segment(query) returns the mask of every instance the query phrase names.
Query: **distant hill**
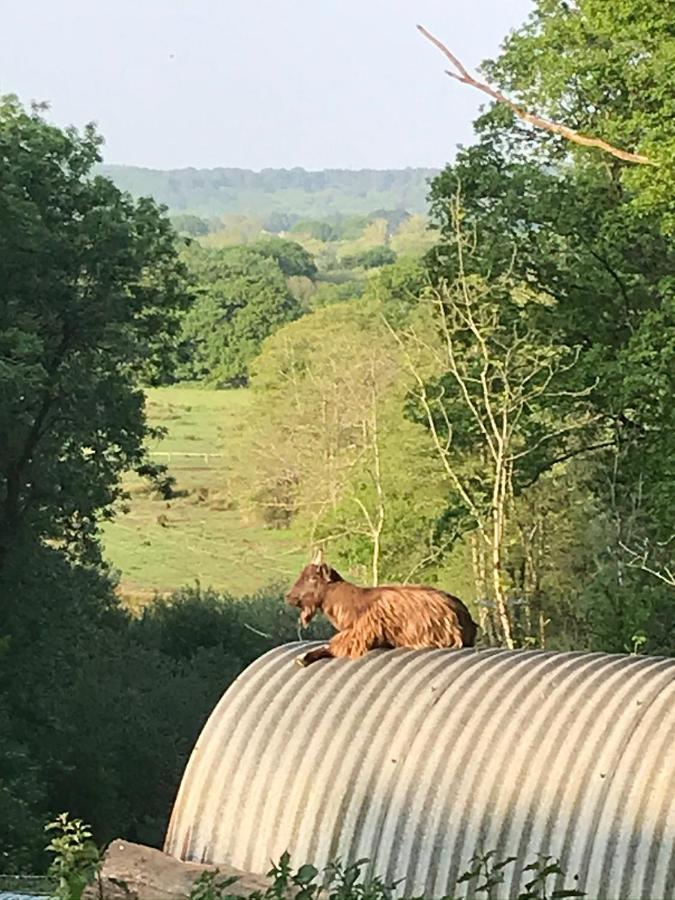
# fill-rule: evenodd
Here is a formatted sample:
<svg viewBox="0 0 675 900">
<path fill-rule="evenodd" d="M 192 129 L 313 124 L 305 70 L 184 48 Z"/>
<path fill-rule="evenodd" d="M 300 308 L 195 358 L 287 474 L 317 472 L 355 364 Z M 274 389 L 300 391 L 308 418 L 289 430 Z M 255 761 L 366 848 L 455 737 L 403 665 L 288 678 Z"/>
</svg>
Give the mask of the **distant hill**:
<svg viewBox="0 0 675 900">
<path fill-rule="evenodd" d="M 99 171 L 113 180 L 119 187 L 135 196 L 151 196 L 175 213 L 193 213 L 200 216 L 216 216 L 233 213 L 265 218 L 271 215 L 286 214 L 298 217 L 329 218 L 333 216 L 366 215 L 378 209 L 404 209 L 410 212 L 425 213 L 427 206 L 428 180 L 438 174 L 438 169 L 410 168 L 399 170 L 342 170 L 307 171 L 301 168 L 288 169 L 265 169 L 259 172 L 235 168 L 158 170 L 129 166 L 101 165 Z"/>
</svg>

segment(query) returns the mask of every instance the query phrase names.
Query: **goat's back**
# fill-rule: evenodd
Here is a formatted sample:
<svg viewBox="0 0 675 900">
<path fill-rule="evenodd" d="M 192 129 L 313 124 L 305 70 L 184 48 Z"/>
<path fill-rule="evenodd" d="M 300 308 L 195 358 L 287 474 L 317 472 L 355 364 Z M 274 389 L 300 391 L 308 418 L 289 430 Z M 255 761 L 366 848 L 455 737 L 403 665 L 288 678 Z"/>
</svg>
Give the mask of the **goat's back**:
<svg viewBox="0 0 675 900">
<path fill-rule="evenodd" d="M 406 636 L 414 637 L 415 633 L 429 635 L 439 634 L 441 626 L 449 619 L 455 624 L 453 631 L 460 646 L 471 647 L 475 645 L 477 626 L 465 604 L 458 598 L 444 591 L 424 585 L 398 584 L 390 584 L 364 589 L 368 603 L 368 619 L 376 617 L 392 626 L 392 637 L 397 636 L 392 642 L 395 646 L 412 646 L 404 641 Z"/>
</svg>

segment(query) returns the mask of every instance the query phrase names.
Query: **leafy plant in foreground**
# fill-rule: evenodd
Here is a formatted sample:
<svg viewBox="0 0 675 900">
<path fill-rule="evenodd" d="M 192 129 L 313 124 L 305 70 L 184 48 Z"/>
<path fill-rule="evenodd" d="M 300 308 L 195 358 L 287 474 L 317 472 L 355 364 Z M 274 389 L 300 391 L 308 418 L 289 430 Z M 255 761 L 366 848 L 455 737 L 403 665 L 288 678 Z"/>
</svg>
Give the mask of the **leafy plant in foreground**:
<svg viewBox="0 0 675 900">
<path fill-rule="evenodd" d="M 518 900 L 547 900 L 557 898 L 585 897 L 585 892 L 578 889 L 560 889 L 554 890 L 549 894 L 547 890 L 547 882 L 549 878 L 557 876 L 564 876 L 565 872 L 561 868 L 558 860 L 551 856 L 539 854 L 537 860 L 525 867 L 523 871 L 532 871 L 534 875 L 533 879 L 525 884 L 525 891 L 519 895 Z"/>
<path fill-rule="evenodd" d="M 93 840 L 91 830 L 79 819 L 70 819 L 67 813 L 61 813 L 56 819 L 45 827 L 45 831 L 55 833 L 46 849 L 55 856 L 47 873 L 57 881 L 55 896 L 60 900 L 79 900 L 86 886 L 94 881 L 100 868 L 101 860 L 99 849 Z"/>
<path fill-rule="evenodd" d="M 474 888 L 476 894 L 483 893 L 489 898 L 494 897 L 493 890 L 504 881 L 504 868 L 517 860 L 513 855 L 501 861 L 495 861 L 497 850 L 492 850 L 485 853 L 474 855 L 470 860 L 470 868 L 459 877 L 457 884 L 482 879 Z"/>
<path fill-rule="evenodd" d="M 316 881 L 321 871 L 311 864 L 302 865 L 297 871 L 293 871 L 289 853 L 285 852 L 267 874 L 271 884 L 267 888 L 244 895 L 234 893 L 230 890 L 237 880 L 237 876 L 224 876 L 219 880 L 219 870 L 204 872 L 194 884 L 188 900 L 242 900 L 243 895 L 248 900 L 287 900 L 290 896 L 296 900 L 393 900 L 399 881 L 389 882 L 378 876 L 363 876 L 362 871 L 370 860 L 364 858 L 346 866 L 339 860 L 328 864 L 323 871 L 323 879 Z M 504 881 L 505 868 L 514 863 L 518 857 L 511 856 L 499 861 L 496 849 L 474 855 L 469 862 L 469 869 L 457 879 L 457 885 L 477 881 L 470 889 L 471 896 L 484 895 L 491 900 L 498 896 L 497 889 Z M 535 861 L 524 867 L 523 872 L 531 872 L 533 876 L 523 887 L 517 900 L 557 900 L 585 897 L 582 890 L 561 888 L 549 892 L 548 882 L 552 878 L 565 875 L 558 860 L 548 855 L 539 854 Z M 425 900 L 423 896 L 408 900 Z M 449 896 L 442 900 L 454 900 Z"/>
</svg>

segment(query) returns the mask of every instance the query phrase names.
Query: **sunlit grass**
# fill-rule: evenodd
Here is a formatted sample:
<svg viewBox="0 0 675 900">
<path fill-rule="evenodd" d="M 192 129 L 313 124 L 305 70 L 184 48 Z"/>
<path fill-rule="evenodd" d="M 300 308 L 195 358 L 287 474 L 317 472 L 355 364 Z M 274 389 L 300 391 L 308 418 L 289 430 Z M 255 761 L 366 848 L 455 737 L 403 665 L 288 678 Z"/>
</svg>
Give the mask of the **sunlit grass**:
<svg viewBox="0 0 675 900">
<path fill-rule="evenodd" d="M 150 492 L 146 483 L 131 474 L 124 481 L 130 496 L 128 513 L 120 513 L 104 530 L 105 555 L 120 576 L 120 593 L 130 605 L 138 605 L 154 596 L 198 581 L 203 587 L 211 586 L 237 596 L 255 591 L 272 583 L 288 583 L 304 562 L 305 552 L 292 532 L 266 529 L 247 514 L 237 488 L 239 474 L 246 461 L 242 446 L 242 422 L 251 405 L 247 390 L 217 391 L 194 387 L 180 386 L 148 390 L 147 416 L 152 424 L 167 427 L 168 433 L 165 439 L 150 444 L 154 460 L 166 464 L 176 480 L 177 496 L 166 502 Z"/>
</svg>

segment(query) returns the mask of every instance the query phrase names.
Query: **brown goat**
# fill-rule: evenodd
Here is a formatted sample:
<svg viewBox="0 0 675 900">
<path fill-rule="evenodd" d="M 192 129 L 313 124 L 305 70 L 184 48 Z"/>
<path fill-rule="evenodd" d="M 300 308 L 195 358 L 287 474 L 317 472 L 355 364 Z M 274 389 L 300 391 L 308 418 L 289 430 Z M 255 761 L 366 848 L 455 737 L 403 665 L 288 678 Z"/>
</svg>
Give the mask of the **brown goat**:
<svg viewBox="0 0 675 900">
<path fill-rule="evenodd" d="M 323 658 L 340 657 L 357 658 L 374 648 L 406 647 L 411 649 L 472 647 L 475 642 L 477 627 L 465 605 L 458 598 L 434 588 L 417 585 L 385 585 L 365 589 L 346 581 L 330 566 L 316 560 L 303 570 L 286 597 L 287 603 L 300 609 L 301 624 L 306 627 L 320 608 L 338 632 L 328 644 L 311 651 L 295 660 L 302 667 Z"/>
</svg>

